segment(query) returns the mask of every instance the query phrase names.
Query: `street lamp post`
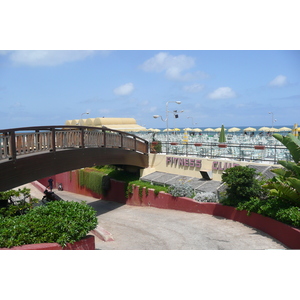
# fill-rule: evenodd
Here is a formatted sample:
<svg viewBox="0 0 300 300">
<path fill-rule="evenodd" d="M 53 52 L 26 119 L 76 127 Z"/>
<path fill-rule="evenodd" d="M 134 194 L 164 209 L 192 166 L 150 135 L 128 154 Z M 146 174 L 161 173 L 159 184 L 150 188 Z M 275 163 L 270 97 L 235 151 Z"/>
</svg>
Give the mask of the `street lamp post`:
<svg viewBox="0 0 300 300">
<path fill-rule="evenodd" d="M 192 126 L 196 125 L 198 123 L 194 123 L 194 121 L 193 117 L 189 117 L 191 116 L 187 117 L 187 118 L 191 118 L 192 120 Z"/>
<path fill-rule="evenodd" d="M 181 101 L 169 101 L 167 102 L 166 103 L 166 119 L 163 119 L 162 116 L 158 115 L 154 115 L 153 117 L 155 118 L 159 118 L 159 116 L 162 120 L 162 121 L 166 122 L 167 136 L 167 151 L 166 151 L 168 154 L 169 146 L 169 130 L 168 115 L 169 111 L 168 110 L 168 104 L 171 103 L 181 104 Z"/>
<path fill-rule="evenodd" d="M 81 124 L 82 116 L 85 114 L 89 114 L 89 112 L 84 112 L 86 113 L 82 113 L 78 124 L 76 124 L 80 126 Z"/>
<path fill-rule="evenodd" d="M 272 129 L 273 127 L 273 123 L 277 121 L 278 120 L 274 119 L 274 115 L 273 112 L 269 112 L 269 114 L 272 114 Z"/>
</svg>

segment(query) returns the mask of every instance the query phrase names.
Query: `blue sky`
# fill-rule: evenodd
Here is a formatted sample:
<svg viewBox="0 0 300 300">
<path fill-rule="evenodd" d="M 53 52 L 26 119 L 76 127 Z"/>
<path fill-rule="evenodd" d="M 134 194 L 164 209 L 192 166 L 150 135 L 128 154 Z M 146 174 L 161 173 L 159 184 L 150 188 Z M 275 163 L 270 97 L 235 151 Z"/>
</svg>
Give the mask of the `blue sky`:
<svg viewBox="0 0 300 300">
<path fill-rule="evenodd" d="M 162 120 L 153 118 L 154 113 L 166 117 L 166 101 L 181 101 L 180 105 L 170 102 L 168 110 L 184 110 L 177 120 L 169 113 L 169 127 L 191 127 L 193 122 L 199 127 L 240 126 L 271 126 L 272 118 L 271 111 L 277 121 L 274 125 L 289 125 L 300 122 L 300 51 L 234 51 L 184 50 L 180 51 L 170 50 L 157 50 L 74 51 L 53 51 L 31 51 L 20 50 L 16 51 L 0 51 L 0 128 L 6 128 L 41 125 L 57 125 L 64 124 L 66 120 L 77 119 L 85 112 L 90 112 L 83 118 L 108 117 L 134 117 L 139 124 L 148 128 L 153 127 L 160 128 L 166 125 Z"/>
</svg>

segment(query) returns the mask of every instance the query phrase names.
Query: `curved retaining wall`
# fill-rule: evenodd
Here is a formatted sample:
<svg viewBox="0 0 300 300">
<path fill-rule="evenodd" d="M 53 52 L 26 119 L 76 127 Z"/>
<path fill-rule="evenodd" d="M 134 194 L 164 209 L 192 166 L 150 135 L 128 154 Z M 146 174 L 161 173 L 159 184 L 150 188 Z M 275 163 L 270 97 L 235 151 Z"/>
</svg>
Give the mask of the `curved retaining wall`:
<svg viewBox="0 0 300 300">
<path fill-rule="evenodd" d="M 9 248 L 0 248 L 0 250 L 95 250 L 95 237 L 91 235 L 89 235 L 84 238 L 83 239 L 72 244 L 68 243 L 66 247 L 62 247 L 57 243 L 47 243 L 35 244 L 31 244 Z"/>
<path fill-rule="evenodd" d="M 127 199 L 125 196 L 125 183 L 111 179 L 111 187 L 106 196 L 98 195 L 84 188 L 78 187 L 78 180 L 76 174 L 73 170 L 72 173 L 69 172 L 57 175 L 52 177 L 57 183 L 62 182 L 65 190 L 76 193 L 94 197 L 105 200 L 113 201 L 130 205 L 141 206 L 150 206 L 158 208 L 179 210 L 189 212 L 210 214 L 211 215 L 218 216 L 237 221 L 262 231 L 268 234 L 292 249 L 300 249 L 300 230 L 291 226 L 285 224 L 268 217 L 266 217 L 256 213 L 252 213 L 249 217 L 246 211 L 237 211 L 234 207 L 226 206 L 216 203 L 201 203 L 189 198 L 181 197 L 172 197 L 170 194 L 161 192 L 156 196 L 153 190 L 149 189 L 147 195 L 144 187 L 142 197 L 139 196 L 139 187 L 134 187 L 132 195 Z M 39 181 L 46 184 L 48 177 Z"/>
<path fill-rule="evenodd" d="M 201 203 L 192 199 L 183 197 L 174 197 L 169 194 L 160 192 L 156 197 L 154 190 L 148 190 L 148 196 L 144 188 L 142 199 L 139 195 L 139 187 L 133 187 L 133 193 L 126 203 L 131 205 L 150 206 L 160 208 L 179 210 L 189 212 L 210 214 L 210 215 L 223 217 L 229 219 L 240 222 L 262 231 L 268 234 L 292 249 L 300 249 L 300 230 L 291 226 L 285 224 L 268 217 L 256 213 L 252 213 L 248 217 L 246 210 L 240 211 L 237 210 L 233 207 L 224 205 L 217 203 Z"/>
</svg>

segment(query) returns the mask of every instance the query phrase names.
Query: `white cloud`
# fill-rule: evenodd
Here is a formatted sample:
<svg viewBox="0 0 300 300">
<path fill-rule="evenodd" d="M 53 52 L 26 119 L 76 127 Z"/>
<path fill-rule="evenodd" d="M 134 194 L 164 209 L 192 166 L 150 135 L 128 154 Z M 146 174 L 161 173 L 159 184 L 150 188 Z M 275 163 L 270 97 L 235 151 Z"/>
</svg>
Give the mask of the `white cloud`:
<svg viewBox="0 0 300 300">
<path fill-rule="evenodd" d="M 230 88 L 228 87 L 220 87 L 208 95 L 209 98 L 212 99 L 225 99 L 232 98 L 236 97 L 236 95 L 234 91 Z"/>
<path fill-rule="evenodd" d="M 155 106 L 149 108 L 149 112 L 153 112 L 157 111 L 157 107 Z"/>
<path fill-rule="evenodd" d="M 204 87 L 203 85 L 199 84 L 192 84 L 194 85 L 185 86 L 182 88 L 186 91 L 195 93 L 201 91 Z"/>
<path fill-rule="evenodd" d="M 129 95 L 134 90 L 134 86 L 133 83 L 127 83 L 125 84 L 120 86 L 115 89 L 114 88 L 114 93 L 117 95 Z"/>
<path fill-rule="evenodd" d="M 88 51 L 66 50 L 48 51 L 46 50 L 20 50 L 11 52 L 9 57 L 11 61 L 17 64 L 23 65 L 36 66 L 52 66 L 59 65 L 64 63 L 73 61 L 82 60 L 91 55 L 94 54 L 94 51 Z"/>
<path fill-rule="evenodd" d="M 183 71 L 194 67 L 195 63 L 193 58 L 183 55 L 174 56 L 164 52 L 161 52 L 144 62 L 140 67 L 143 70 L 147 72 L 165 72 L 166 78 L 173 80 L 188 80 L 194 77 L 191 73 L 182 74 Z"/>
<path fill-rule="evenodd" d="M 101 115 L 104 114 L 110 114 L 111 110 L 107 109 L 100 109 L 99 112 Z"/>
<path fill-rule="evenodd" d="M 273 79 L 269 84 L 269 86 L 280 87 L 281 87 L 287 84 L 287 77 L 286 77 L 282 75 L 279 75 Z"/>
</svg>

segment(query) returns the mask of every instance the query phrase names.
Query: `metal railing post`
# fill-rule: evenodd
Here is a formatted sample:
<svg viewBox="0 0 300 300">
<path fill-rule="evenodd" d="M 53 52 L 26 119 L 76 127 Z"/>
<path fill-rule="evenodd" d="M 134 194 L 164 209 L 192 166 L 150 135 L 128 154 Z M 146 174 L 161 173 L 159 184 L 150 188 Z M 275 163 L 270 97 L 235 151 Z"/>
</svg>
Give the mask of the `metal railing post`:
<svg viewBox="0 0 300 300">
<path fill-rule="evenodd" d="M 11 131 L 10 134 L 10 142 L 9 153 L 11 157 L 11 159 L 15 160 L 16 158 L 16 146 L 15 135 L 15 131 Z"/>
<path fill-rule="evenodd" d="M 81 148 L 85 148 L 84 137 L 84 128 L 80 128 L 81 132 Z"/>
<path fill-rule="evenodd" d="M 124 140 L 123 142 L 124 134 L 123 133 L 119 133 L 121 134 L 121 145 L 120 146 L 123 150 L 124 144 Z"/>
<path fill-rule="evenodd" d="M 103 138 L 103 147 L 106 147 L 106 133 L 105 129 L 102 129 L 103 135 L 104 133 Z"/>
<path fill-rule="evenodd" d="M 50 131 L 51 129 L 51 141 L 52 151 L 54 152 L 56 151 L 55 138 L 56 131 L 55 128 L 51 128 Z"/>
</svg>

